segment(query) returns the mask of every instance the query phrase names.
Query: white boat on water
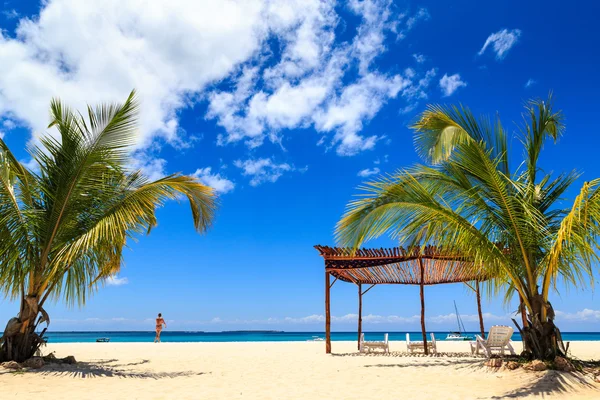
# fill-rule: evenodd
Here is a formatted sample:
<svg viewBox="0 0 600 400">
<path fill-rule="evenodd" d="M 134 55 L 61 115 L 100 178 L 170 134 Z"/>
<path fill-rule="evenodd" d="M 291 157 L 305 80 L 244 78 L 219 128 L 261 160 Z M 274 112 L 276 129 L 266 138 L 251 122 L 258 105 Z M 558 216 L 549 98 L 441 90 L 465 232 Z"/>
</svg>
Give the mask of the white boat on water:
<svg viewBox="0 0 600 400">
<path fill-rule="evenodd" d="M 470 336 L 466 335 L 465 330 L 465 328 L 459 313 L 457 309 L 456 303 L 454 300 L 455 311 L 457 319 L 458 329 L 458 330 L 459 331 L 451 332 L 447 335 L 446 340 L 453 341 L 463 341 L 472 340 L 474 339 Z"/>
<path fill-rule="evenodd" d="M 445 340 L 456 341 L 461 341 L 472 340 L 472 337 L 465 335 L 460 332 L 450 332 L 447 336 Z"/>
</svg>

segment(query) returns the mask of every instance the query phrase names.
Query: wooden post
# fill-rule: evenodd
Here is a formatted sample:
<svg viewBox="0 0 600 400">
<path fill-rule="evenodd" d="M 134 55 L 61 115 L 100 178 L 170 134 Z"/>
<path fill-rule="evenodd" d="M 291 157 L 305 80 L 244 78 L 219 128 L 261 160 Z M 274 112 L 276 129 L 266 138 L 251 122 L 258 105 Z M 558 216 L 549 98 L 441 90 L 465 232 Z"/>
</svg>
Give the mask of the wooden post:
<svg viewBox="0 0 600 400">
<path fill-rule="evenodd" d="M 424 290 L 424 267 L 421 259 L 419 257 L 420 271 L 420 289 L 421 311 L 421 325 L 422 333 L 424 348 L 424 354 L 428 355 L 428 346 L 426 329 L 425 324 L 425 313 Z"/>
<path fill-rule="evenodd" d="M 476 292 L 477 304 L 479 320 L 480 329 L 481 337 L 485 339 L 485 334 L 483 318 L 481 305 L 481 301 L 480 288 L 479 281 L 476 281 Z"/>
<path fill-rule="evenodd" d="M 326 345 L 326 354 L 331 354 L 331 339 L 330 324 L 331 320 L 330 315 L 330 272 L 326 271 L 325 276 L 325 323 Z"/>
<path fill-rule="evenodd" d="M 362 292 L 361 283 L 357 284 L 358 288 L 358 338 L 358 350 L 360 350 L 360 343 L 362 332 Z"/>
</svg>

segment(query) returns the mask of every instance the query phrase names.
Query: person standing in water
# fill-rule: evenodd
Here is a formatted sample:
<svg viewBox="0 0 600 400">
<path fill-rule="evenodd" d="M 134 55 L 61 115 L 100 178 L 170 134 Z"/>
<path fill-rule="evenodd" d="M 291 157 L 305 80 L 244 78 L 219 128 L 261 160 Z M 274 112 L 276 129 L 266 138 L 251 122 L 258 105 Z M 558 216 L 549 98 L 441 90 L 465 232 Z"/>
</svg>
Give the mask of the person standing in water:
<svg viewBox="0 0 600 400">
<path fill-rule="evenodd" d="M 167 327 L 166 323 L 162 317 L 161 313 L 159 313 L 157 318 L 156 319 L 156 335 L 154 341 L 156 343 L 160 343 L 160 337 L 163 326 L 163 324 L 165 329 Z"/>
</svg>

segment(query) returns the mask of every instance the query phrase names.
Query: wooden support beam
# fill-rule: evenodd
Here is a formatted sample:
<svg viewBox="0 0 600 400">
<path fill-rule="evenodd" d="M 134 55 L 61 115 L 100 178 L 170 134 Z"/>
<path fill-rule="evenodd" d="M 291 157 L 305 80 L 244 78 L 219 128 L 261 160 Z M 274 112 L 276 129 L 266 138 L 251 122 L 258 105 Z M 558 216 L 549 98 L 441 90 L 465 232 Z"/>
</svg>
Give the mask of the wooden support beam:
<svg viewBox="0 0 600 400">
<path fill-rule="evenodd" d="M 376 284 L 372 284 L 370 287 L 363 292 L 362 293 L 363 296 L 365 294 L 375 286 L 376 286 Z"/>
<path fill-rule="evenodd" d="M 481 305 L 481 301 L 480 286 L 479 281 L 476 281 L 476 288 L 475 286 L 476 291 L 477 305 L 479 320 L 480 329 L 481 337 L 485 339 L 485 332 Z"/>
<path fill-rule="evenodd" d="M 326 354 L 331 354 L 331 339 L 330 324 L 331 320 L 330 315 L 330 291 L 331 287 L 330 282 L 330 273 L 326 270 L 325 277 L 325 322 L 326 344 Z"/>
<path fill-rule="evenodd" d="M 424 267 L 422 262 L 419 258 L 420 272 L 420 289 L 421 311 L 421 324 L 422 334 L 424 349 L 424 354 L 428 355 L 428 346 L 426 329 L 425 324 L 425 313 L 424 290 Z"/>
<path fill-rule="evenodd" d="M 335 283 L 338 279 L 338 277 L 336 277 L 332 283 L 331 283 L 329 287 L 331 288 Z"/>
<path fill-rule="evenodd" d="M 358 336 L 358 350 L 360 350 L 360 343 L 362 332 L 362 298 L 363 292 L 362 294 L 361 284 L 358 284 Z"/>
</svg>

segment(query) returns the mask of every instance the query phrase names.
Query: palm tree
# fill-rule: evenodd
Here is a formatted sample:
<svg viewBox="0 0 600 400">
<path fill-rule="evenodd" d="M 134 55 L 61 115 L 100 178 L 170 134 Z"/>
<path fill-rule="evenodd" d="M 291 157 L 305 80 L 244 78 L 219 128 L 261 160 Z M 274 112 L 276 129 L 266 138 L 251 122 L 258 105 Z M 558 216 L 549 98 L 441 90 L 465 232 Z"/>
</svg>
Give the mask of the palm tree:
<svg viewBox="0 0 600 400">
<path fill-rule="evenodd" d="M 554 312 L 548 297 L 559 281 L 569 285 L 585 285 L 592 277 L 592 263 L 598 261 L 596 236 L 600 233 L 600 179 L 585 182 L 570 207 L 565 208 L 561 202 L 567 190 L 581 176 L 575 172 L 563 173 L 554 177 L 538 168 L 538 162 L 543 146 L 549 141 L 556 142 L 564 130 L 562 112 L 553 112 L 551 94 L 547 101 L 528 101 L 523 117 L 524 123 L 519 135 L 524 149 L 524 158 L 516 169 L 509 161 L 509 139 L 499 119 L 475 118 L 467 107 L 430 105 L 413 126 L 416 150 L 426 162 L 363 185 L 361 198 L 349 203 L 346 213 L 337 225 L 336 236 L 341 245 L 357 248 L 365 241 L 386 234 L 399 241 L 413 245 L 433 243 L 469 258 L 477 268 L 483 268 L 495 277 L 488 288 L 496 291 L 505 290 L 508 299 L 517 293 L 527 314 L 522 328 L 513 320 L 522 333 L 528 356 L 539 359 L 550 359 L 565 353 L 559 331 L 554 322 Z"/>
<path fill-rule="evenodd" d="M 42 334 L 35 333 L 39 324 L 51 322 L 44 306 L 49 299 L 63 299 L 69 304 L 83 304 L 96 287 L 120 270 L 123 249 L 127 240 L 152 229 L 157 224 L 155 210 L 167 200 L 186 196 L 190 203 L 194 225 L 198 232 L 204 232 L 211 224 L 216 205 L 214 191 L 193 177 L 175 174 L 151 182 L 139 171 L 130 171 L 127 167 L 137 128 L 137 102 L 133 91 L 123 105 L 103 105 L 93 108 L 88 106 L 86 118 L 63 105 L 58 99 L 51 102 L 51 127 L 55 127 L 60 138 L 47 135 L 40 140 L 41 145 L 32 148 L 31 154 L 40 169 L 31 170 L 20 164 L 0 138 L 0 286 L 6 295 L 21 302 L 18 315 L 9 321 L 0 342 L 0 360 L 22 361 L 32 356 L 42 343 Z"/>
</svg>

